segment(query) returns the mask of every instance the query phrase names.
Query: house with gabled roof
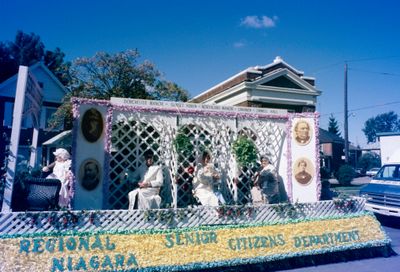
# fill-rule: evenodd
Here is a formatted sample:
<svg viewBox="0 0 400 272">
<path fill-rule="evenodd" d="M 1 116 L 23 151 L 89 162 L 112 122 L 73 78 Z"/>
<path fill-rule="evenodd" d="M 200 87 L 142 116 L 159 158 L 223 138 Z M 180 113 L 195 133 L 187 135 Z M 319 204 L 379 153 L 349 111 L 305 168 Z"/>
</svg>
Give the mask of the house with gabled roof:
<svg viewBox="0 0 400 272">
<path fill-rule="evenodd" d="M 231 106 L 258 107 L 264 108 L 281 109 L 291 112 L 297 113 L 306 112 L 313 112 L 316 110 L 317 98 L 322 92 L 315 87 L 315 78 L 311 77 L 305 76 L 303 71 L 298 70 L 286 62 L 279 55 L 269 65 L 250 67 L 229 78 L 201 93 L 189 101 L 193 103 L 216 104 Z M 344 163 L 343 156 L 344 140 L 340 137 L 320 128 L 319 134 L 321 166 L 326 168 L 330 172 L 335 172 Z"/>
<path fill-rule="evenodd" d="M 319 131 L 320 156 L 321 167 L 324 167 L 329 173 L 333 173 L 337 171 L 340 166 L 344 164 L 344 139 L 339 136 L 324 129 L 320 128 Z"/>
<path fill-rule="evenodd" d="M 39 62 L 29 67 L 29 71 L 39 84 L 42 89 L 43 98 L 41 108 L 39 125 L 40 127 L 38 141 L 38 158 L 41 158 L 41 144 L 53 137 L 65 128 L 61 127 L 57 129 L 49 130 L 48 122 L 52 115 L 62 103 L 62 100 L 66 93 L 66 89 L 62 84 L 55 76 L 42 62 Z M 13 110 L 16 92 L 18 74 L 17 74 L 0 83 L 0 118 L 1 122 L 0 127 L 0 137 L 2 137 L 0 144 L 0 158 L 4 159 L 4 152 L 6 143 L 5 138 L 11 136 L 11 130 L 13 114 Z M 33 126 L 33 121 L 30 116 L 23 117 L 19 146 L 19 153 L 27 159 L 29 156 Z"/>
<path fill-rule="evenodd" d="M 272 63 L 264 66 L 260 66 L 250 67 L 216 85 L 201 93 L 189 101 L 193 103 L 216 104 L 234 106 L 257 107 L 284 109 L 290 112 L 312 112 L 316 110 L 317 97 L 322 93 L 315 86 L 315 78 L 304 76 L 304 72 L 298 70 L 287 63 L 280 57 L 276 57 Z"/>
</svg>

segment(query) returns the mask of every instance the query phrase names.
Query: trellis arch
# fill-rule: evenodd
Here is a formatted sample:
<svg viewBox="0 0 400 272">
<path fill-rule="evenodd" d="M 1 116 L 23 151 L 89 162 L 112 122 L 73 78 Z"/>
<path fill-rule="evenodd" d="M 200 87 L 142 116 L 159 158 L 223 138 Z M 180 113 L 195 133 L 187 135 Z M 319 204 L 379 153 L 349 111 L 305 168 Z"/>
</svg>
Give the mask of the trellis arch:
<svg viewBox="0 0 400 272">
<path fill-rule="evenodd" d="M 259 154 L 270 154 L 279 153 L 284 135 L 283 130 L 271 122 L 266 122 L 262 120 L 230 118 L 215 116 L 208 116 L 165 114 L 161 115 L 153 112 L 133 112 L 120 110 L 112 113 L 111 144 L 109 165 L 108 206 L 113 209 L 127 208 L 128 204 L 127 193 L 132 189 L 132 185 L 123 178 L 130 173 L 137 170 L 143 162 L 142 154 L 150 149 L 155 155 L 156 162 L 164 166 L 164 188 L 162 197 L 164 206 L 184 207 L 196 204 L 196 200 L 192 197 L 191 182 L 193 177 L 190 172 L 190 168 L 194 169 L 202 151 L 208 149 L 212 155 L 213 162 L 221 174 L 221 191 L 227 203 L 234 204 L 237 199 L 237 195 L 243 195 L 247 202 L 251 201 L 249 191 L 240 192 L 234 181 L 236 173 L 232 169 L 232 163 L 233 156 L 231 146 L 239 134 L 245 134 L 256 142 Z M 178 154 L 173 142 L 178 133 L 185 135 L 194 149 L 187 155 Z M 271 157 L 273 162 L 277 163 L 279 154 Z M 251 172 L 247 172 L 248 178 Z"/>
<path fill-rule="evenodd" d="M 173 117 L 169 118 L 158 118 L 152 114 L 124 112 L 116 112 L 113 116 L 111 135 L 110 163 L 109 168 L 108 204 L 112 209 L 127 208 L 128 204 L 127 193 L 133 189 L 132 185 L 126 177 L 131 173 L 135 172 L 144 162 L 143 155 L 146 151 L 153 151 L 155 162 L 169 165 L 172 158 L 171 145 L 171 141 L 174 131 L 171 125 L 175 119 Z M 169 188 L 170 180 L 168 175 L 164 175 L 164 184 Z M 164 202 L 171 201 L 167 193 L 164 198 Z"/>
</svg>

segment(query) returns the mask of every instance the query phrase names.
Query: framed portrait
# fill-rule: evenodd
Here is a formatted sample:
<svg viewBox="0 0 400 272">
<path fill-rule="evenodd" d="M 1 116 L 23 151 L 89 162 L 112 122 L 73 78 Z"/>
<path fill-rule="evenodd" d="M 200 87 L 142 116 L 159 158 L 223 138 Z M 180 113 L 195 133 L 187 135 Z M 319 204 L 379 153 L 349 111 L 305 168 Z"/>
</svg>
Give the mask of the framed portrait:
<svg viewBox="0 0 400 272">
<path fill-rule="evenodd" d="M 89 108 L 83 115 L 81 125 L 81 130 L 84 137 L 88 142 L 93 143 L 97 141 L 101 136 L 103 132 L 103 120 L 102 115 L 98 110 L 94 108 Z"/>
<path fill-rule="evenodd" d="M 101 176 L 101 167 L 98 161 L 94 159 L 87 159 L 80 165 L 79 172 L 79 179 L 81 186 L 85 189 L 89 191 L 93 190 L 99 185 Z"/>
<path fill-rule="evenodd" d="M 306 145 L 310 143 L 313 131 L 311 126 L 307 120 L 301 119 L 295 123 L 295 124 L 293 128 L 293 138 L 296 143 L 300 145 Z"/>
<path fill-rule="evenodd" d="M 310 184 L 313 179 L 315 171 L 314 170 L 314 166 L 310 159 L 309 159 L 305 157 L 301 157 L 294 162 L 293 167 L 292 167 L 295 179 L 298 183 L 302 185 L 306 185 Z"/>
</svg>

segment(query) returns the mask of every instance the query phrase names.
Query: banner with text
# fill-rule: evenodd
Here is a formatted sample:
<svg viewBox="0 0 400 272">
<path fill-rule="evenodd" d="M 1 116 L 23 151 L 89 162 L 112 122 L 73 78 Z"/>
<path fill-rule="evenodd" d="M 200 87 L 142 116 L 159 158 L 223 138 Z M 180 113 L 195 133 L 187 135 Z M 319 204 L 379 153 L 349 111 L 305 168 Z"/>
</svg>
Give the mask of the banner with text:
<svg viewBox="0 0 400 272">
<path fill-rule="evenodd" d="M 24 235 L 3 235 L 0 239 L 0 271 L 132 271 L 152 269 L 169 271 L 187 269 L 267 261 L 287 258 L 296 256 L 325 253 L 350 249 L 381 246 L 387 245 L 389 241 L 374 216 L 366 214 L 343 218 L 334 218 L 314 221 L 292 222 L 285 224 L 249 226 L 238 225 L 189 228 L 191 229 L 178 229 L 96 233 L 65 233 L 61 232 L 57 235 L 38 234 Z"/>
</svg>

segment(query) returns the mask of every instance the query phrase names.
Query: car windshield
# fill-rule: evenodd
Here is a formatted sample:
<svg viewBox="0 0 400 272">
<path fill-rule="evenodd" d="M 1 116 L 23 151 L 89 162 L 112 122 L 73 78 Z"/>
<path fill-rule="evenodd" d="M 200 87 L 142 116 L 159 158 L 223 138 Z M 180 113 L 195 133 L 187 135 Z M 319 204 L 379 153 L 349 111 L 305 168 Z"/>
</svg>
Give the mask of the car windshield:
<svg viewBox="0 0 400 272">
<path fill-rule="evenodd" d="M 376 176 L 376 178 L 383 179 L 389 179 L 395 181 L 400 181 L 399 169 L 400 165 L 387 165 L 382 167 Z"/>
</svg>

